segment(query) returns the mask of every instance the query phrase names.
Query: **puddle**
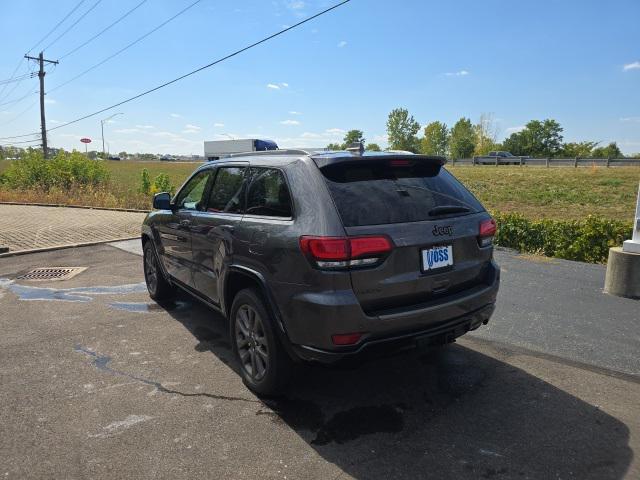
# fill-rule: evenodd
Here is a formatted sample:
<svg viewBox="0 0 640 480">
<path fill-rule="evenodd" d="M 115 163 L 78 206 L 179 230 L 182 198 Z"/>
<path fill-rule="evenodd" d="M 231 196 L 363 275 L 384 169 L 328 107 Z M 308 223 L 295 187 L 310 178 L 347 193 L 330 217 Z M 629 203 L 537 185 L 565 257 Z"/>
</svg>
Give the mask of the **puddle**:
<svg viewBox="0 0 640 480">
<path fill-rule="evenodd" d="M 0 287 L 10 291 L 24 301 L 55 301 L 78 302 L 89 302 L 93 300 L 92 295 L 118 295 L 136 293 L 142 293 L 147 291 L 145 283 L 130 284 L 113 286 L 80 287 L 68 288 L 51 288 L 28 286 L 16 284 L 14 281 L 6 278 L 0 278 Z"/>
</svg>

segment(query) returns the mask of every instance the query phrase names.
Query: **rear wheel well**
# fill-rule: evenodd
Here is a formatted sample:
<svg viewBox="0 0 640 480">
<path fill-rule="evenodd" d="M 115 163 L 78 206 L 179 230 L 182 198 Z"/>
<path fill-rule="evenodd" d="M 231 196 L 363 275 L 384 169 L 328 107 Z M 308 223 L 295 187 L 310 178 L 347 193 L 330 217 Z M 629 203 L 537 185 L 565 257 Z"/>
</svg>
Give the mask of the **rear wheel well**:
<svg viewBox="0 0 640 480">
<path fill-rule="evenodd" d="M 229 273 L 225 283 L 224 298 L 225 312 L 228 318 L 231 313 L 231 309 L 235 296 L 242 290 L 248 288 L 253 288 L 260 297 L 264 300 L 261 287 L 259 281 L 251 276 L 234 270 L 233 272 Z"/>
</svg>

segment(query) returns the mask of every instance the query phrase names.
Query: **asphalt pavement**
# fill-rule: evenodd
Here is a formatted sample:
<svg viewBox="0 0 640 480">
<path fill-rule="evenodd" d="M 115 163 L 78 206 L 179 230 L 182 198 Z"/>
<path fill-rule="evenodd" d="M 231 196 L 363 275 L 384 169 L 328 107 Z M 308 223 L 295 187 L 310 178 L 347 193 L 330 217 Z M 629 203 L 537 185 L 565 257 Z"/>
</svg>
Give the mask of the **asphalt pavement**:
<svg viewBox="0 0 640 480">
<path fill-rule="evenodd" d="M 226 325 L 220 316 L 186 297 L 162 307 L 150 301 L 144 287 L 138 245 L 128 243 L 78 248 L 2 259 L 0 265 L 0 473 L 3 478 L 374 478 L 557 478 L 598 479 L 640 478 L 640 464 L 633 455 L 640 447 L 640 303 L 602 294 L 603 267 L 497 252 L 504 271 L 498 309 L 490 324 L 442 349 L 407 352 L 348 368 L 300 367 L 285 397 L 260 400 L 243 386 L 230 353 Z M 88 268 L 69 280 L 36 282 L 15 278 L 33 267 L 80 266 Z"/>
</svg>

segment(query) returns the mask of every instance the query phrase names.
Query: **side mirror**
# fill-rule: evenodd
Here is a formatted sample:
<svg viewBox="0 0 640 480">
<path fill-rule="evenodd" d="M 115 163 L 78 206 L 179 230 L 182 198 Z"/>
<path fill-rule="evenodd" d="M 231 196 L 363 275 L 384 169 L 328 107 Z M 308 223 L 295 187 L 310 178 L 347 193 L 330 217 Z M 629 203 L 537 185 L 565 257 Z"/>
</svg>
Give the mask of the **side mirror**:
<svg viewBox="0 0 640 480">
<path fill-rule="evenodd" d="M 158 210 L 171 210 L 171 197 L 169 193 L 165 192 L 161 192 L 154 195 L 153 202 L 153 209 Z"/>
</svg>

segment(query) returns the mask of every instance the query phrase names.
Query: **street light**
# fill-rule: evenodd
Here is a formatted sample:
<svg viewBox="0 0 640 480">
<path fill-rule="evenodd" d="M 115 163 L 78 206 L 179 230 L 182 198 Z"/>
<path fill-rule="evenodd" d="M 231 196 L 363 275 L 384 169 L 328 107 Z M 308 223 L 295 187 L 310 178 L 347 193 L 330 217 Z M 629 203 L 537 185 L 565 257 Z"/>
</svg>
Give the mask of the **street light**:
<svg viewBox="0 0 640 480">
<path fill-rule="evenodd" d="M 104 130 L 104 123 L 105 123 L 114 117 L 118 115 L 122 115 L 125 113 L 121 112 L 117 112 L 110 116 L 105 119 L 101 120 L 101 125 L 102 141 L 102 145 L 103 159 L 105 159 L 105 149 Z"/>
</svg>

